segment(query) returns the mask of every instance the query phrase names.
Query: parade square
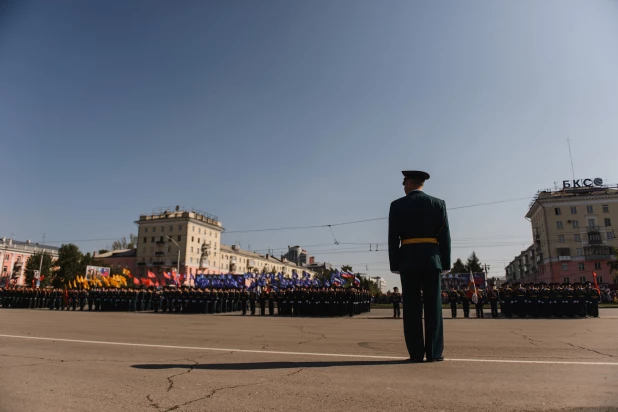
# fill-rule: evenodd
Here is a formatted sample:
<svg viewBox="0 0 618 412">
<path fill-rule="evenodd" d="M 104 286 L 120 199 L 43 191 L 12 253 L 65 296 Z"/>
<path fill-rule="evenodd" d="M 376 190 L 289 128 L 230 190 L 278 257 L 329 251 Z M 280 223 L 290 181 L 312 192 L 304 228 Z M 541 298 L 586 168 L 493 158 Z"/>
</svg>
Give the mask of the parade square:
<svg viewBox="0 0 618 412">
<path fill-rule="evenodd" d="M 284 411 L 352 410 L 501 411 L 613 411 L 618 403 L 616 380 L 618 373 L 618 309 L 601 309 L 601 318 L 575 319 L 449 319 L 449 311 L 444 310 L 445 362 L 408 364 L 401 319 L 392 319 L 390 310 L 378 309 L 357 317 L 320 318 L 219 315 L 65 312 L 19 309 L 0 311 L 0 411 L 240 411 L 261 410 Z"/>
</svg>

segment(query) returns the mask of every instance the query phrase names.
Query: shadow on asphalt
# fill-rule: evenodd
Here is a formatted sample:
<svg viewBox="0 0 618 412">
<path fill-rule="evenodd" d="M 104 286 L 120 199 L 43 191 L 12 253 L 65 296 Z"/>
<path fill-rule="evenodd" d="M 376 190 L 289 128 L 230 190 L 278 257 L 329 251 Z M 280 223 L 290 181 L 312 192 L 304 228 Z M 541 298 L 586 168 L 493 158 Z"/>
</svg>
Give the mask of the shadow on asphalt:
<svg viewBox="0 0 618 412">
<path fill-rule="evenodd" d="M 282 369 L 309 368 L 339 367 L 354 366 L 369 366 L 388 365 L 411 364 L 404 360 L 385 360 L 383 361 L 335 361 L 313 362 L 266 362 L 244 363 L 227 363 L 205 364 L 144 364 L 132 365 L 132 368 L 150 370 L 175 369 L 232 370 L 259 370 Z"/>
</svg>

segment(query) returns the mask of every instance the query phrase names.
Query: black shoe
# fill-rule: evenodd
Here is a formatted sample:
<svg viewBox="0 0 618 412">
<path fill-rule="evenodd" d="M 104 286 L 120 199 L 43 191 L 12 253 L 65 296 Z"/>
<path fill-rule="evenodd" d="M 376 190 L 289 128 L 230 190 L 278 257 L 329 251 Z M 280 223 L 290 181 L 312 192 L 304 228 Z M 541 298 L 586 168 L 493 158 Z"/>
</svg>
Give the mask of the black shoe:
<svg viewBox="0 0 618 412">
<path fill-rule="evenodd" d="M 444 357 L 439 357 L 441 358 L 437 358 L 427 359 L 427 362 L 439 362 L 444 361 Z"/>
</svg>

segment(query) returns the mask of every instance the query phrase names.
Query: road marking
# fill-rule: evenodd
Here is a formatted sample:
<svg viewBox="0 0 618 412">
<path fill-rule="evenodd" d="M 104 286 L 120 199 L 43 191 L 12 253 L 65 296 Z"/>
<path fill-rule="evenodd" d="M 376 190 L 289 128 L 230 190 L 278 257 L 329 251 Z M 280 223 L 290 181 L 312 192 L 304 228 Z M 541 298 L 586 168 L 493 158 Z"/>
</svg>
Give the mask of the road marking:
<svg viewBox="0 0 618 412">
<path fill-rule="evenodd" d="M 408 357 L 353 354 L 340 354 L 324 353 L 302 352 L 276 351 L 222 348 L 200 347 L 134 343 L 84 340 L 30 336 L 8 335 L 0 334 L 0 337 L 7 338 L 36 340 L 60 342 L 105 345 L 137 347 L 168 349 L 180 349 L 206 351 L 229 352 L 264 354 L 327 357 L 335 357 L 369 359 L 400 360 L 407 360 Z M 618 366 L 618 362 L 601 362 L 579 361 L 521 360 L 495 359 L 465 359 L 445 358 L 445 361 L 452 362 L 468 362 L 501 363 L 540 364 L 571 365 Z"/>
</svg>

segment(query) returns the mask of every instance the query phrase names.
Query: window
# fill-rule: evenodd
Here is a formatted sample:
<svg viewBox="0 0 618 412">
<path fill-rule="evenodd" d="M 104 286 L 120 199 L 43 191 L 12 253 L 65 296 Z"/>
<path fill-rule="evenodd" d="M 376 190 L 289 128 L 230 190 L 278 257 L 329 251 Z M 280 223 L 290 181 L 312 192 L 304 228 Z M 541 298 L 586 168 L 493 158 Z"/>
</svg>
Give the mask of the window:
<svg viewBox="0 0 618 412">
<path fill-rule="evenodd" d="M 571 214 L 577 214 L 577 208 L 575 206 L 571 206 L 573 207 L 570 207 L 570 210 Z"/>
<path fill-rule="evenodd" d="M 579 228 L 579 224 L 578 220 L 573 220 L 572 223 L 572 227 L 575 228 Z"/>
<path fill-rule="evenodd" d="M 585 263 L 581 262 L 579 263 L 578 264 L 578 270 L 582 271 L 585 270 L 584 264 Z"/>
<path fill-rule="evenodd" d="M 200 241 L 200 239 L 199 237 L 197 242 L 198 242 L 199 245 Z"/>
<path fill-rule="evenodd" d="M 575 234 L 574 236 L 574 240 L 577 242 L 581 242 L 581 235 L 579 234 Z"/>
<path fill-rule="evenodd" d="M 198 228 L 198 234 L 201 234 L 201 228 Z"/>
<path fill-rule="evenodd" d="M 144 243 L 147 243 L 147 237 L 144 237 Z"/>
<path fill-rule="evenodd" d="M 601 268 L 601 262 L 595 262 L 594 268 L 596 269 L 594 270 L 600 270 Z"/>
<path fill-rule="evenodd" d="M 604 283 L 603 282 L 602 276 L 597 276 L 598 283 L 600 284 Z"/>
<path fill-rule="evenodd" d="M 173 225 L 170 225 L 169 227 L 169 231 L 172 232 L 173 230 Z"/>
<path fill-rule="evenodd" d="M 565 243 L 565 239 L 564 235 L 559 235 L 558 238 L 558 242 L 561 243 Z"/>
<path fill-rule="evenodd" d="M 587 205 L 587 213 L 593 213 L 593 206 L 591 205 Z"/>
<path fill-rule="evenodd" d="M 194 249 L 192 246 L 191 248 L 191 253 L 195 252 L 194 251 Z"/>
<path fill-rule="evenodd" d="M 611 219 L 609 218 L 605 218 L 604 221 L 605 226 L 607 227 L 611 226 Z"/>
<path fill-rule="evenodd" d="M 595 225 L 595 220 L 593 219 L 588 219 L 588 226 L 589 228 L 593 228 L 597 225 Z"/>
<path fill-rule="evenodd" d="M 152 231 L 153 233 L 156 232 L 156 227 L 151 228 L 154 229 Z"/>
<path fill-rule="evenodd" d="M 193 259 L 191 256 L 190 261 L 190 263 L 193 263 Z"/>
<path fill-rule="evenodd" d="M 146 226 L 145 231 L 145 233 L 148 233 L 148 229 Z"/>
<path fill-rule="evenodd" d="M 192 232 L 195 232 L 195 226 L 192 226 Z"/>
<path fill-rule="evenodd" d="M 606 239 L 609 240 L 613 240 L 614 238 L 614 233 L 612 232 L 607 232 L 606 235 Z"/>
<path fill-rule="evenodd" d="M 194 242 L 194 238 L 192 235 L 191 240 L 191 242 Z"/>
<path fill-rule="evenodd" d="M 607 205 L 602 205 L 603 214 L 604 213 L 609 213 L 609 206 Z"/>
<path fill-rule="evenodd" d="M 164 226 L 161 226 L 161 231 L 163 234 L 164 230 Z"/>
<path fill-rule="evenodd" d="M 570 281 L 569 277 L 565 277 L 564 279 L 564 283 L 570 283 Z"/>
<path fill-rule="evenodd" d="M 561 215 L 561 209 L 559 208 L 555 208 L 555 215 Z"/>
<path fill-rule="evenodd" d="M 557 221 L 556 223 L 557 225 L 557 229 L 563 229 L 563 222 L 561 221 Z"/>
<path fill-rule="evenodd" d="M 151 239 L 151 243 L 154 243 L 155 239 L 153 236 Z"/>
<path fill-rule="evenodd" d="M 182 225 L 179 225 L 178 228 L 179 231 L 182 231 Z"/>
<path fill-rule="evenodd" d="M 586 278 L 585 276 L 581 276 L 580 278 L 580 282 L 586 282 Z"/>
<path fill-rule="evenodd" d="M 177 237 L 177 241 L 179 241 L 180 243 L 181 239 L 181 235 L 178 235 Z"/>
<path fill-rule="evenodd" d="M 568 263 L 562 263 L 562 265 L 561 266 L 563 271 L 568 271 Z"/>
<path fill-rule="evenodd" d="M 168 253 L 171 252 L 171 246 L 168 246 L 167 251 Z"/>
<path fill-rule="evenodd" d="M 576 255 L 579 256 L 583 256 L 583 248 L 577 248 L 576 251 Z"/>
</svg>

